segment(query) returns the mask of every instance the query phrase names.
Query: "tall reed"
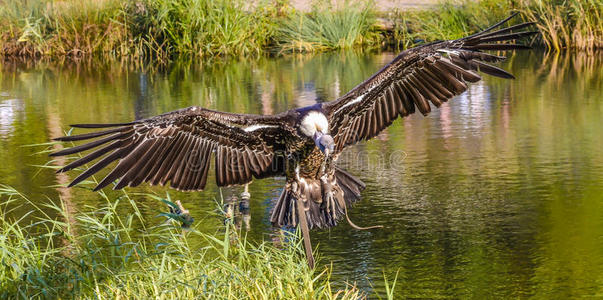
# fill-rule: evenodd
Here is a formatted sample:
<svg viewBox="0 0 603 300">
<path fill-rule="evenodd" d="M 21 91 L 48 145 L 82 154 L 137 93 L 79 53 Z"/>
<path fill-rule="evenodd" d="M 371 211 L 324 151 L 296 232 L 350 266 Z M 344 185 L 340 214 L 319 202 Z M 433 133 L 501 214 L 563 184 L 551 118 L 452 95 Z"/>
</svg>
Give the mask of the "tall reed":
<svg viewBox="0 0 603 300">
<path fill-rule="evenodd" d="M 24 3 L 16 0 L 8 0 L 0 3 L 0 53 L 6 56 L 59 56 L 63 55 L 78 56 L 96 54 L 106 54 L 124 57 L 155 57 L 164 58 L 176 54 L 191 54 L 197 56 L 244 55 L 257 54 L 265 48 L 272 34 L 275 10 L 268 5 L 250 9 L 244 7 L 245 1 L 239 0 L 163 0 L 153 1 L 149 0 L 125 1 L 112 0 L 96 1 L 61 1 L 29 0 Z"/>
<path fill-rule="evenodd" d="M 0 2 L 0 56 L 46 57 L 107 55 L 116 57 L 168 59 L 177 55 L 200 57 L 232 56 L 247 57 L 268 53 L 323 51 L 354 47 L 377 48 L 389 43 L 410 47 L 426 41 L 457 38 L 474 32 L 507 16 L 513 11 L 520 11 L 525 21 L 534 21 L 543 35 L 534 42 L 557 51 L 568 49 L 591 50 L 603 47 L 602 1 L 593 0 L 445 0 L 431 9 L 400 11 L 386 16 L 397 21 L 393 31 L 377 26 L 377 12 L 371 2 L 355 0 L 337 1 L 338 5 L 319 3 L 307 14 L 292 9 L 286 0 L 261 0 L 252 4 L 242 0 L 133 0 L 129 1 L 109 0 L 98 1 L 7 0 Z"/>
<path fill-rule="evenodd" d="M 196 298 L 241 299 L 356 299 L 364 297 L 353 285 L 338 291 L 331 286 L 329 267 L 317 271 L 317 275 L 306 265 L 301 244 L 291 235 L 292 245 L 280 249 L 268 243 L 253 244 L 248 241 L 228 224 L 217 234 L 202 233 L 194 228 L 184 233 L 179 226 L 169 223 L 151 225 L 142 218 L 139 205 L 125 193 L 117 199 L 108 199 L 105 194 L 101 194 L 107 201 L 105 205 L 69 216 L 61 204 L 37 204 L 11 187 L 0 185 L 0 285 L 0 298 L 103 298 L 172 299 Z M 17 206 L 31 207 L 31 212 L 17 218 L 9 217 Z M 132 214 L 118 213 L 118 207 L 129 206 Z M 66 220 L 76 220 L 73 224 Z"/>
<path fill-rule="evenodd" d="M 134 54 L 128 42 L 128 27 L 123 21 L 123 5 L 119 0 L 91 1 L 70 1 L 56 2 L 37 0 L 20 1 L 6 0 L 0 6 L 0 50 L 2 54 L 16 56 L 62 56 L 66 55 L 79 56 L 86 54 L 100 53 L 124 55 Z"/>
<path fill-rule="evenodd" d="M 146 0 L 135 2 L 127 7 L 125 13 L 128 18 L 132 37 L 140 48 L 145 49 L 145 53 L 151 56 L 165 56 L 169 54 L 189 54 L 197 56 L 256 55 L 263 51 L 273 33 L 276 10 L 267 5 L 255 8 L 245 7 L 245 1 L 237 0 L 160 0 L 156 1 Z"/>
<path fill-rule="evenodd" d="M 533 41 L 535 45 L 541 45 L 558 52 L 567 49 L 584 50 L 588 51 L 603 48 L 603 22 L 601 17 L 603 8 L 603 2 L 594 0 L 539 0 L 535 1 L 527 0 L 463 0 L 461 1 L 443 1 L 430 10 L 410 11 L 398 12 L 395 18 L 397 22 L 394 32 L 394 41 L 406 48 L 428 41 L 442 40 L 462 37 L 480 30 L 509 15 L 514 11 L 519 11 L 523 20 L 519 18 L 513 22 L 525 21 L 534 22 L 541 35 Z"/>
<path fill-rule="evenodd" d="M 294 12 L 280 22 L 274 38 L 276 44 L 280 52 L 301 52 L 322 51 L 351 48 L 357 46 L 379 45 L 382 38 L 374 29 L 375 19 L 375 13 L 370 7 L 371 2 L 345 1 L 338 6 L 323 4 L 316 5 L 310 13 Z"/>
<path fill-rule="evenodd" d="M 519 6 L 519 10 L 525 15 L 528 20 L 535 22 L 538 29 L 541 33 L 543 43 L 549 48 L 558 52 L 564 49 L 568 49 L 591 50 L 603 48 L 603 2 L 595 0 L 538 0 L 534 1 L 522 0 Z"/>
</svg>

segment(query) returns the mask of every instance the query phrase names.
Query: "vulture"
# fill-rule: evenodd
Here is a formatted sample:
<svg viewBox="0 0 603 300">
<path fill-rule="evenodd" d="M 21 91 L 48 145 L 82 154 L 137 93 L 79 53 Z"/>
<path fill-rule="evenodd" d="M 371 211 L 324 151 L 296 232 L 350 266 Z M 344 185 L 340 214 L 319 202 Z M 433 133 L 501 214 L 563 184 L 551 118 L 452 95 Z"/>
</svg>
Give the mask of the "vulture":
<svg viewBox="0 0 603 300">
<path fill-rule="evenodd" d="M 92 150 L 59 170 L 65 172 L 97 160 L 70 183 L 70 188 L 116 161 L 116 165 L 94 189 L 99 190 L 113 183 L 113 189 L 137 186 L 144 182 L 153 185 L 166 185 L 182 191 L 197 191 L 205 188 L 212 159 L 215 172 L 216 185 L 223 186 L 248 184 L 254 179 L 283 175 L 287 179 L 283 191 L 273 207 L 270 219 L 275 227 L 301 227 L 308 263 L 312 267 L 314 263 L 308 230 L 335 226 L 352 204 L 360 199 L 365 184 L 335 164 L 345 147 L 373 138 L 399 118 L 408 116 L 416 112 L 426 115 L 434 108 L 467 90 L 468 84 L 479 81 L 482 73 L 502 78 L 514 78 L 512 74 L 491 64 L 504 60 L 499 51 L 530 48 L 514 41 L 537 32 L 524 30 L 534 23 L 504 26 L 516 13 L 500 22 L 478 33 L 459 39 L 433 42 L 403 51 L 375 74 L 336 100 L 294 109 L 274 115 L 241 114 L 216 111 L 194 106 L 148 118 L 125 123 L 107 124 L 76 124 L 71 127 L 98 129 L 94 132 L 57 138 L 58 142 L 89 141 L 82 144 L 53 153 L 52 156 L 62 156 Z"/>
</svg>

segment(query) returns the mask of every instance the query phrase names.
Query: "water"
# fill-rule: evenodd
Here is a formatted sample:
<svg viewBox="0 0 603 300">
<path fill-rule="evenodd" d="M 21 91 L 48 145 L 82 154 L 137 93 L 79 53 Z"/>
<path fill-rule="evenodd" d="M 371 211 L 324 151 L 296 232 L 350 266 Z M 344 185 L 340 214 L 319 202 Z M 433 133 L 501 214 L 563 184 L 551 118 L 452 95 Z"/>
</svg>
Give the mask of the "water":
<svg viewBox="0 0 603 300">
<path fill-rule="evenodd" d="M 348 149 L 340 163 L 368 184 L 361 201 L 350 212 L 351 219 L 361 226 L 384 225 L 384 230 L 354 231 L 345 222 L 330 231 L 312 232 L 323 264 L 333 263 L 333 279 L 340 283 L 353 282 L 366 291 L 383 291 L 383 273 L 391 280 L 398 271 L 396 290 L 400 297 L 557 297 L 603 296 L 603 159 L 600 154 L 603 148 L 602 119 L 603 112 L 602 59 L 600 55 L 554 56 L 535 51 L 514 54 L 503 66 L 517 76 L 515 82 L 488 77 L 425 118 L 419 115 L 400 120 L 375 139 Z M 64 197 L 69 209 L 80 210 L 103 203 L 98 195 L 82 188 L 56 189 L 51 185 L 71 181 L 78 172 L 57 176 L 50 170 L 37 168 L 50 160 L 45 154 L 35 154 L 45 146 L 26 147 L 22 145 L 44 143 L 68 129 L 67 124 L 93 122 L 123 122 L 194 105 L 232 112 L 268 114 L 333 99 L 355 86 L 394 57 L 391 53 L 372 54 L 340 53 L 312 56 L 295 56 L 255 61 L 201 63 L 182 61 L 164 67 L 153 65 L 135 67 L 114 62 L 48 63 L 3 63 L 0 74 L 0 183 L 11 185 L 38 202 Z M 251 186 L 251 237 L 257 240 L 270 238 L 269 214 L 271 201 L 280 194 L 283 178 L 255 181 Z M 221 221 L 214 213 L 219 190 L 212 184 L 202 193 L 181 193 L 170 191 L 171 198 L 180 199 L 207 232 L 216 231 Z M 149 221 L 165 208 L 154 200 L 134 195 Z M 165 194 L 166 189 L 145 186 L 131 190 Z M 242 192 L 240 187 L 222 189 L 225 196 Z"/>
</svg>

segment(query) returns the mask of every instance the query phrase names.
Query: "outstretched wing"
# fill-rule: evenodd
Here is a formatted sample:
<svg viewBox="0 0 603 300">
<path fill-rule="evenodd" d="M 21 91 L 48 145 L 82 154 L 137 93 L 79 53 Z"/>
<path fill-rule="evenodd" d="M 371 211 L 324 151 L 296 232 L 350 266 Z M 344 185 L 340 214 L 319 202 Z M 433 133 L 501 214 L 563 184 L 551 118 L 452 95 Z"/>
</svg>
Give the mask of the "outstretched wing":
<svg viewBox="0 0 603 300">
<path fill-rule="evenodd" d="M 214 152 L 217 185 L 221 186 L 246 183 L 255 178 L 265 177 L 280 172 L 279 167 L 272 165 L 276 154 L 282 147 L 279 135 L 287 133 L 281 126 L 286 114 L 274 116 L 244 115 L 218 112 L 196 107 L 191 107 L 130 123 L 110 124 L 80 124 L 71 126 L 82 128 L 106 128 L 101 131 L 72 136 L 57 138 L 58 141 L 77 141 L 98 138 L 96 140 L 51 154 L 52 157 L 73 154 L 92 149 L 97 149 L 57 171 L 64 172 L 83 165 L 98 158 L 104 157 L 79 175 L 69 186 L 77 184 L 115 161 L 120 160 L 117 165 L 98 185 L 95 190 L 101 189 L 119 178 L 115 190 L 128 186 L 136 186 L 144 182 L 163 185 L 171 181 L 171 187 L 182 190 L 200 190 L 205 187 L 211 158 Z"/>
<path fill-rule="evenodd" d="M 341 151 L 345 146 L 374 137 L 400 116 L 404 117 L 418 110 L 425 116 L 431 111 L 430 102 L 437 107 L 467 89 L 467 82 L 478 82 L 481 78 L 477 71 L 503 78 L 515 78 L 510 73 L 489 64 L 503 60 L 505 57 L 482 52 L 484 50 L 509 50 L 530 48 L 524 45 L 506 42 L 534 34 L 536 31 L 525 31 L 515 32 L 529 26 L 534 23 L 524 23 L 496 30 L 517 14 L 513 14 L 506 19 L 477 34 L 456 40 L 431 43 L 404 51 L 385 67 L 336 101 L 325 103 L 322 108 L 328 113 L 331 132 L 336 144 L 337 151 Z"/>
</svg>

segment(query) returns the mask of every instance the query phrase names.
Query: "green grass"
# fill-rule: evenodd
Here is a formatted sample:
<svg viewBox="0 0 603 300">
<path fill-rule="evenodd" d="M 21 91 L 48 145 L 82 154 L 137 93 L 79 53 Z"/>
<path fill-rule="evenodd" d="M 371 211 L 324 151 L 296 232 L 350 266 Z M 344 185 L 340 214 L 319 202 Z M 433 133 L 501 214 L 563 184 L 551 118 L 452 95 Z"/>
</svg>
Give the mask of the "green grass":
<svg viewBox="0 0 603 300">
<path fill-rule="evenodd" d="M 568 49 L 591 50 L 603 48 L 603 2 L 596 0 L 538 0 L 532 1 L 522 0 L 519 10 L 525 15 L 527 19 L 537 23 L 537 27 L 542 35 L 541 41 L 545 44 L 547 48 L 552 49 L 558 52 L 564 49 Z"/>
<path fill-rule="evenodd" d="M 273 15 L 277 12 L 267 4 L 257 9 L 245 10 L 243 6 L 246 2 L 239 0 L 159 0 L 121 1 L 115 0 L 93 1 L 65 1 L 57 2 L 41 0 L 30 0 L 25 2 L 14 0 L 8 0 L 0 3 L 0 52 L 6 56 L 78 56 L 98 54 L 137 58 L 141 57 L 166 58 L 173 55 L 182 54 L 199 56 L 256 55 L 266 47 L 274 25 Z"/>
<path fill-rule="evenodd" d="M 66 298 L 179 299 L 202 298 L 235 299 L 355 299 L 365 297 L 354 285 L 338 290 L 332 287 L 329 267 L 319 270 L 310 270 L 306 263 L 301 245 L 294 236 L 289 237 L 292 241 L 281 249 L 267 242 L 256 244 L 249 242 L 228 224 L 217 234 L 202 233 L 194 228 L 186 231 L 168 221 L 154 226 L 143 219 L 137 204 L 125 193 L 118 199 L 109 199 L 101 192 L 106 201 L 105 205 L 72 215 L 60 204 L 49 203 L 40 206 L 9 186 L 0 186 L 0 278 L 0 298 Z M 25 214 L 16 219 L 11 217 L 11 211 L 20 206 L 31 207 L 31 214 Z M 126 207 L 131 213 L 117 213 Z"/>
<path fill-rule="evenodd" d="M 511 12 L 516 11 L 521 12 L 521 17 L 513 21 L 517 23 L 521 21 L 536 22 L 536 27 L 542 34 L 532 42 L 537 46 L 542 46 L 557 52 L 570 49 L 591 51 L 603 47 L 603 22 L 601 18 L 603 7 L 603 2 L 594 0 L 496 0 L 481 0 L 477 1 L 464 0 L 460 1 L 443 1 L 431 10 L 397 12 L 394 18 L 396 22 L 392 39 L 396 43 L 405 48 L 411 47 L 426 41 L 430 41 L 459 38 L 476 32 L 508 16 Z"/>
<path fill-rule="evenodd" d="M 165 56 L 173 54 L 186 54 L 199 56 L 259 55 L 267 46 L 270 38 L 273 34 L 275 24 L 274 18 L 277 12 L 268 5 L 261 5 L 260 8 L 246 10 L 244 6 L 246 2 L 237 0 L 159 0 L 155 1 L 148 0 L 137 2 L 127 7 L 126 12 L 131 36 L 137 41 L 148 56 Z"/>
<path fill-rule="evenodd" d="M 399 12 L 396 19 L 397 25 L 394 32 L 395 40 L 406 48 L 415 46 L 422 43 L 431 41 L 451 39 L 457 39 L 471 34 L 508 16 L 510 11 L 504 1 L 489 0 L 483 1 L 464 1 L 460 3 L 444 1 L 439 4 L 431 10 L 415 10 Z"/>
<path fill-rule="evenodd" d="M 372 28 L 375 23 L 375 12 L 370 8 L 371 2 L 345 1 L 340 6 L 335 7 L 324 4 L 320 6 L 314 6 L 313 10 L 309 13 L 294 12 L 278 24 L 274 40 L 280 52 L 304 52 L 323 51 L 352 48 L 358 46 L 379 46 L 382 36 Z"/>
<path fill-rule="evenodd" d="M 457 38 L 472 33 L 509 15 L 511 11 L 520 11 L 524 20 L 537 22 L 542 35 L 534 41 L 536 45 L 541 45 L 557 51 L 566 49 L 591 50 L 603 47 L 602 1 L 592 0 L 478 0 L 444 1 L 432 9 L 403 11 L 388 14 L 387 18 L 395 20 L 394 30 L 386 30 L 378 25 L 377 14 L 371 1 L 346 0 L 337 5 L 316 5 L 309 14 L 295 11 L 286 0 L 261 0 L 254 6 L 243 0 L 134 0 L 130 1 L 108 0 L 93 1 L 7 0 L 0 2 L 0 55 L 11 57 L 111 56 L 121 58 L 153 58 L 164 60 L 183 55 L 195 57 L 255 57 L 268 53 L 328 51 L 353 47 L 378 48 L 389 43 L 406 48 L 427 41 Z"/>
</svg>

